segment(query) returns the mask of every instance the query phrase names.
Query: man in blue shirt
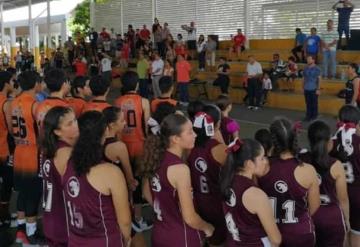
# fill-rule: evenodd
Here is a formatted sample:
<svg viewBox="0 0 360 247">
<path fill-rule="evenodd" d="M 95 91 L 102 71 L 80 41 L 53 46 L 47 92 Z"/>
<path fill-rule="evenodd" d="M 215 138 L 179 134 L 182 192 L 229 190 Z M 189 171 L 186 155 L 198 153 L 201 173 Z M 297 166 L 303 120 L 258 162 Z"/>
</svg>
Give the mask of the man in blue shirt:
<svg viewBox="0 0 360 247">
<path fill-rule="evenodd" d="M 292 53 L 296 59 L 296 62 L 300 62 L 300 60 L 298 56 L 298 53 L 301 52 L 302 57 L 302 61 L 305 61 L 305 57 L 303 48 L 306 37 L 306 34 L 302 33 L 301 29 L 300 28 L 296 28 L 295 46 L 292 50 Z"/>
<path fill-rule="evenodd" d="M 304 49 L 305 55 L 306 57 L 311 56 L 315 59 L 315 63 L 317 63 L 318 59 L 318 53 L 320 49 L 320 44 L 321 40 L 319 36 L 317 35 L 317 31 L 315 27 L 314 27 L 310 29 L 311 35 L 306 38 L 304 44 Z"/>
<path fill-rule="evenodd" d="M 307 65 L 304 69 L 303 74 L 303 87 L 305 99 L 306 107 L 306 116 L 304 120 L 305 121 L 311 121 L 317 118 L 318 116 L 318 97 L 320 94 L 320 88 L 321 72 L 320 67 L 316 66 L 315 61 L 313 57 L 308 55 L 307 58 Z"/>
<path fill-rule="evenodd" d="M 350 26 L 349 28 L 350 18 L 351 14 L 354 8 L 354 5 L 348 0 L 341 0 L 333 5 L 333 9 L 337 11 L 338 13 L 338 23 L 339 43 L 339 47 L 341 44 L 341 40 L 343 32 L 344 33 L 348 44 L 349 39 L 350 35 Z M 338 6 L 340 4 L 344 5 L 342 7 Z"/>
</svg>

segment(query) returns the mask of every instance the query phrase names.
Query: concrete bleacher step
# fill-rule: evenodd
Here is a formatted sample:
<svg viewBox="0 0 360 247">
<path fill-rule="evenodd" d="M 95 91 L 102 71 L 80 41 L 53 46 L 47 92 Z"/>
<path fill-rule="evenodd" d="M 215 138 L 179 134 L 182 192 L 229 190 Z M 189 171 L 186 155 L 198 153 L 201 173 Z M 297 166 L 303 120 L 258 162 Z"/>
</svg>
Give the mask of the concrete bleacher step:
<svg viewBox="0 0 360 247">
<path fill-rule="evenodd" d="M 301 93 L 275 92 L 269 92 L 267 100 L 266 107 L 279 108 L 284 109 L 304 111 L 306 110 L 304 95 Z M 339 110 L 344 104 L 344 100 L 340 99 L 335 96 L 325 95 L 319 95 L 319 113 L 326 114 L 337 115 Z M 241 88 L 231 88 L 229 91 L 233 103 L 244 104 L 243 99 L 246 95 L 246 91 Z M 214 101 L 221 93 L 219 88 L 209 84 L 205 87 L 207 87 L 209 98 L 209 100 Z M 189 89 L 191 98 L 199 98 L 199 91 L 195 86 L 191 86 Z"/>
</svg>

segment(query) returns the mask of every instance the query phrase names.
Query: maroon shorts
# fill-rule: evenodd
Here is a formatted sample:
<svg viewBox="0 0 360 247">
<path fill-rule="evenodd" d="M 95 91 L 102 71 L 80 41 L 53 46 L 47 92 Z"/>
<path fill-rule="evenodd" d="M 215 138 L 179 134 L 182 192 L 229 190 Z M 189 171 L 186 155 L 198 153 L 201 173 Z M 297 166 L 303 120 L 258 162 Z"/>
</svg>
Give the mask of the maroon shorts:
<svg viewBox="0 0 360 247">
<path fill-rule="evenodd" d="M 348 186 L 349 203 L 350 209 L 350 224 L 351 230 L 352 232 L 356 232 L 359 236 L 360 234 L 360 187 L 356 186 Z"/>
<path fill-rule="evenodd" d="M 279 246 L 284 247 L 314 247 L 315 245 L 315 235 L 316 234 L 312 233 L 297 235 L 293 233 L 291 234 L 282 234 L 282 244 Z"/>
</svg>

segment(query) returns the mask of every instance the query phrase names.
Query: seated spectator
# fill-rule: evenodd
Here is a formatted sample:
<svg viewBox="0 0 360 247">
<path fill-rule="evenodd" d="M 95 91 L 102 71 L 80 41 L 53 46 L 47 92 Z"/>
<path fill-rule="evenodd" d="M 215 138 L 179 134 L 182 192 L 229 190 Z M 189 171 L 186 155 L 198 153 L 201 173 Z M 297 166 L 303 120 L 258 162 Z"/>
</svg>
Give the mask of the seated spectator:
<svg viewBox="0 0 360 247">
<path fill-rule="evenodd" d="M 238 29 L 237 31 L 237 35 L 234 36 L 232 40 L 233 40 L 233 45 L 229 50 L 229 59 L 231 62 L 232 54 L 235 53 L 236 53 L 238 59 L 240 56 L 241 52 L 245 50 L 245 46 L 246 38 L 244 34 L 243 34 L 241 29 Z"/>
<path fill-rule="evenodd" d="M 87 64 L 86 59 L 81 57 L 82 56 L 78 56 L 73 63 L 73 65 L 75 69 L 75 75 L 78 76 L 86 76 L 87 74 Z"/>
<path fill-rule="evenodd" d="M 318 61 L 318 53 L 320 49 L 320 44 L 321 40 L 319 36 L 317 35 L 317 31 L 315 27 L 311 28 L 311 35 L 307 37 L 304 43 L 304 47 L 305 57 L 311 56 L 315 59 L 315 63 L 319 62 Z"/>
<path fill-rule="evenodd" d="M 220 59 L 220 63 L 218 66 L 217 77 L 213 83 L 214 86 L 219 86 L 221 90 L 221 93 L 227 95 L 228 93 L 228 89 L 230 82 L 229 74 L 230 72 L 230 66 L 227 64 L 226 59 L 227 58 L 221 57 Z"/>
<path fill-rule="evenodd" d="M 263 94 L 262 101 L 262 105 L 266 104 L 267 100 L 268 92 L 272 90 L 272 83 L 268 73 L 265 72 L 263 75 L 262 82 Z"/>
<path fill-rule="evenodd" d="M 207 62 L 208 67 L 210 67 L 210 71 L 213 71 L 213 68 L 215 71 L 215 66 L 216 52 L 217 44 L 215 40 L 209 34 L 208 39 L 208 40 L 206 44 L 206 48 Z"/>
<path fill-rule="evenodd" d="M 295 86 L 294 81 L 298 75 L 298 67 L 296 63 L 295 58 L 291 56 L 291 57 L 288 58 L 288 62 L 287 69 L 285 73 L 285 75 L 287 79 L 287 89 L 290 91 L 295 91 Z"/>
<path fill-rule="evenodd" d="M 273 84 L 274 89 L 277 90 L 279 87 L 277 82 L 279 78 L 283 77 L 285 76 L 286 66 L 286 65 L 280 57 L 281 56 L 277 53 L 273 54 L 272 68 L 270 70 L 270 78 Z"/>
<path fill-rule="evenodd" d="M 298 55 L 299 52 L 301 52 L 301 56 L 302 60 L 301 61 L 304 62 L 305 62 L 304 47 L 304 43 L 306 39 L 306 34 L 302 33 L 301 29 L 300 28 L 296 28 L 295 46 L 292 50 L 292 53 L 296 59 L 296 62 L 300 62 L 299 56 Z"/>
<path fill-rule="evenodd" d="M 166 76 L 171 77 L 173 80 L 174 76 L 174 68 L 172 66 L 172 62 L 169 60 L 165 60 L 163 75 Z"/>
</svg>

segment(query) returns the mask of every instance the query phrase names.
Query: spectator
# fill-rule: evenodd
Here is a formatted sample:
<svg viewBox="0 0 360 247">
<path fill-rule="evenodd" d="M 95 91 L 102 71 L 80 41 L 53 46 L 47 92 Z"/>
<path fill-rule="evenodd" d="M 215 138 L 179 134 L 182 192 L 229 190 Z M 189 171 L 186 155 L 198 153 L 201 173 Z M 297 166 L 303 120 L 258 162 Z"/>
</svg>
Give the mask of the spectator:
<svg viewBox="0 0 360 247">
<path fill-rule="evenodd" d="M 111 57 L 105 53 L 100 53 L 99 55 L 100 65 L 100 69 L 102 78 L 110 84 L 112 80 L 112 65 L 111 67 L 112 62 Z"/>
<path fill-rule="evenodd" d="M 107 38 L 110 39 L 110 34 L 107 32 L 105 26 L 104 28 L 103 26 L 102 31 L 100 34 L 101 39 L 104 40 Z"/>
<path fill-rule="evenodd" d="M 57 48 L 54 56 L 55 68 L 57 68 L 62 69 L 63 65 L 63 61 L 64 57 L 62 52 L 61 52 L 60 48 Z M 27 58 L 25 63 L 29 62 L 29 61 Z M 28 58 L 30 57 L 28 56 L 27 56 Z"/>
<path fill-rule="evenodd" d="M 174 63 L 176 56 L 175 51 L 169 42 L 168 44 L 167 42 L 166 55 L 166 60 L 172 61 L 170 62 L 173 63 Z"/>
<path fill-rule="evenodd" d="M 336 31 L 333 29 L 333 25 L 334 25 L 332 20 L 328 20 L 327 23 L 327 30 L 322 34 L 321 39 L 322 44 L 323 64 L 323 77 L 326 78 L 330 78 L 330 75 L 334 80 L 336 77 L 336 48 L 338 36 Z M 329 66 L 330 64 L 331 74 L 330 72 L 328 73 Z"/>
<path fill-rule="evenodd" d="M 182 39 L 182 35 L 180 34 L 178 34 L 177 37 L 178 39 L 175 45 L 175 52 L 176 56 L 182 55 L 185 59 L 187 54 L 185 45 Z"/>
<path fill-rule="evenodd" d="M 285 72 L 285 76 L 287 79 L 287 88 L 289 91 L 293 91 L 295 90 L 295 86 L 294 81 L 295 79 L 298 75 L 298 67 L 295 61 L 295 58 L 291 56 L 288 59 L 287 71 Z"/>
<path fill-rule="evenodd" d="M 338 13 L 338 25 L 339 45 L 340 48 L 341 44 L 342 34 L 345 33 L 345 36 L 347 41 L 347 45 L 348 45 L 350 34 L 350 17 L 354 7 L 350 0 L 341 0 L 334 4 L 333 9 L 337 11 Z M 338 7 L 339 3 L 340 4 L 344 5 L 342 7 Z"/>
<path fill-rule="evenodd" d="M 268 73 L 264 73 L 263 75 L 262 82 L 263 96 L 262 103 L 263 105 L 266 104 L 267 100 L 268 92 L 272 90 L 272 83 L 270 77 Z"/>
<path fill-rule="evenodd" d="M 128 41 L 126 39 L 123 44 L 121 52 L 120 65 L 121 67 L 126 68 L 128 67 L 128 65 L 131 49 Z"/>
<path fill-rule="evenodd" d="M 18 52 L 17 50 L 17 53 L 15 57 L 16 65 L 16 69 L 18 72 L 21 71 L 22 59 L 22 55 L 19 50 Z"/>
<path fill-rule="evenodd" d="M 168 27 L 168 23 L 165 22 L 164 25 L 163 29 L 161 31 L 162 41 L 160 42 L 162 42 L 161 46 L 163 49 L 161 54 L 159 54 L 163 57 L 167 56 L 166 55 L 166 50 L 168 37 L 171 36 L 170 29 Z"/>
<path fill-rule="evenodd" d="M 136 54 L 135 45 L 135 32 L 132 25 L 128 25 L 128 30 L 127 35 L 128 39 L 128 43 L 130 47 L 130 51 L 132 58 L 135 58 L 135 52 Z"/>
<path fill-rule="evenodd" d="M 153 94 L 155 98 L 159 97 L 161 94 L 159 87 L 159 81 L 163 74 L 164 64 L 164 63 L 160 56 L 158 52 L 155 52 L 154 55 L 154 59 L 152 63 L 151 68 L 152 82 Z"/>
<path fill-rule="evenodd" d="M 169 60 L 165 60 L 164 71 L 163 75 L 166 76 L 171 77 L 173 80 L 174 76 L 174 68 L 172 66 L 172 62 Z"/>
<path fill-rule="evenodd" d="M 228 89 L 230 82 L 229 74 L 230 72 L 230 66 L 227 64 L 226 59 L 225 57 L 221 57 L 219 67 L 218 65 L 217 77 L 213 83 L 214 86 L 219 86 L 223 95 L 227 95 L 228 93 Z"/>
<path fill-rule="evenodd" d="M 78 76 L 86 76 L 87 74 L 87 64 L 86 59 L 81 57 L 82 56 L 78 56 L 73 63 L 73 65 L 75 69 L 75 75 Z"/>
<path fill-rule="evenodd" d="M 111 48 L 111 42 L 109 38 L 105 37 L 103 40 L 103 48 L 105 53 L 110 54 Z"/>
<path fill-rule="evenodd" d="M 181 55 L 180 54 L 177 58 L 176 68 L 177 74 L 177 81 L 180 94 L 180 104 L 184 106 L 188 106 L 189 99 L 188 86 L 190 79 L 191 66 L 189 62 L 185 60 L 185 58 Z"/>
<path fill-rule="evenodd" d="M 110 31 L 110 40 L 115 40 L 117 35 L 115 32 L 114 28 L 111 28 Z"/>
<path fill-rule="evenodd" d="M 89 34 L 89 38 L 91 46 L 92 51 L 92 55 L 98 54 L 97 53 L 97 47 L 98 37 L 98 33 L 93 29 L 95 28 L 91 28 L 91 30 Z"/>
<path fill-rule="evenodd" d="M 239 58 L 241 53 L 241 52 L 245 50 L 245 46 L 246 38 L 244 34 L 242 33 L 242 29 L 238 29 L 237 31 L 237 35 L 234 36 L 232 40 L 233 41 L 233 45 L 229 50 L 229 59 L 231 59 L 232 55 L 235 52 L 237 54 L 237 58 Z"/>
<path fill-rule="evenodd" d="M 197 44 L 198 59 L 199 65 L 199 71 L 203 71 L 205 70 L 206 56 L 206 44 L 205 40 L 204 35 L 200 35 Z"/>
<path fill-rule="evenodd" d="M 195 50 L 196 48 L 196 30 L 195 23 L 192 21 L 190 24 L 190 26 L 184 25 L 181 26 L 182 29 L 186 31 L 187 31 L 188 35 L 187 44 L 187 48 L 190 50 Z"/>
<path fill-rule="evenodd" d="M 148 90 L 148 84 L 149 70 L 150 66 L 148 60 L 147 60 L 142 52 L 139 53 L 139 58 L 137 62 L 137 72 L 139 79 L 139 91 L 140 95 L 144 98 L 148 98 L 149 95 Z"/>
<path fill-rule="evenodd" d="M 306 107 L 306 116 L 304 120 L 305 121 L 310 121 L 315 120 L 318 116 L 318 97 L 320 94 L 320 92 L 321 70 L 317 67 L 315 63 L 315 59 L 312 56 L 308 55 L 307 58 L 307 65 L 304 69 L 303 76 L 304 76 L 303 81 L 303 85 Z"/>
<path fill-rule="evenodd" d="M 300 28 L 296 28 L 295 47 L 292 49 L 292 53 L 296 59 L 296 62 L 300 62 L 300 61 L 298 54 L 300 51 L 301 53 L 302 60 L 301 61 L 305 61 L 304 50 L 304 43 L 306 39 L 306 34 L 302 33 L 302 32 Z"/>
<path fill-rule="evenodd" d="M 261 84 L 260 77 L 262 76 L 263 72 L 261 64 L 256 61 L 253 55 L 248 56 L 249 61 L 247 65 L 248 87 L 248 92 L 249 104 L 248 109 L 253 110 L 258 110 L 260 105 L 261 97 L 262 86 Z"/>
<path fill-rule="evenodd" d="M 348 75 L 349 79 L 346 84 L 345 104 L 350 104 L 359 108 L 360 108 L 360 80 L 359 73 L 360 75 L 359 66 L 355 63 L 351 63 L 348 67 Z"/>
<path fill-rule="evenodd" d="M 139 34 L 140 42 L 140 46 L 144 46 L 145 44 L 149 42 L 151 33 L 150 32 L 147 28 L 148 27 L 144 24 L 142 29 L 141 30 Z"/>
<path fill-rule="evenodd" d="M 311 31 L 311 35 L 307 37 L 304 43 L 304 49 L 305 55 L 306 57 L 311 56 L 314 58 L 316 64 L 318 60 L 318 54 L 320 47 L 321 40 L 319 36 L 317 35 L 317 31 L 315 27 L 312 27 L 310 33 Z"/>
<path fill-rule="evenodd" d="M 117 34 L 116 41 L 116 48 L 117 50 L 121 50 L 123 45 L 123 40 L 121 34 Z"/>
<path fill-rule="evenodd" d="M 72 39 L 72 37 L 68 37 L 68 42 L 67 40 L 64 44 L 65 49 L 66 47 L 68 58 L 68 62 L 70 66 L 73 64 L 74 59 L 75 45 Z"/>
<path fill-rule="evenodd" d="M 211 71 L 216 68 L 215 67 L 216 52 L 217 44 L 215 40 L 209 34 L 208 39 L 208 40 L 206 44 L 206 48 L 207 62 L 208 67 L 210 67 L 210 71 Z"/>
<path fill-rule="evenodd" d="M 157 30 L 158 26 L 160 26 L 159 22 L 157 18 L 154 18 L 154 22 L 152 26 L 152 30 L 153 36 Z"/>
<path fill-rule="evenodd" d="M 156 49 L 157 49 L 160 55 L 161 55 L 161 52 L 163 52 L 163 48 L 162 35 L 162 27 L 160 25 L 156 25 L 157 29 L 155 31 L 153 35 L 154 35 L 154 41 L 156 45 Z"/>
<path fill-rule="evenodd" d="M 285 76 L 286 66 L 286 65 L 282 59 L 281 59 L 279 54 L 278 53 L 274 53 L 276 54 L 273 54 L 272 68 L 270 70 L 270 77 L 273 84 L 274 89 L 277 90 L 279 87 L 278 83 L 278 79 Z"/>
</svg>

